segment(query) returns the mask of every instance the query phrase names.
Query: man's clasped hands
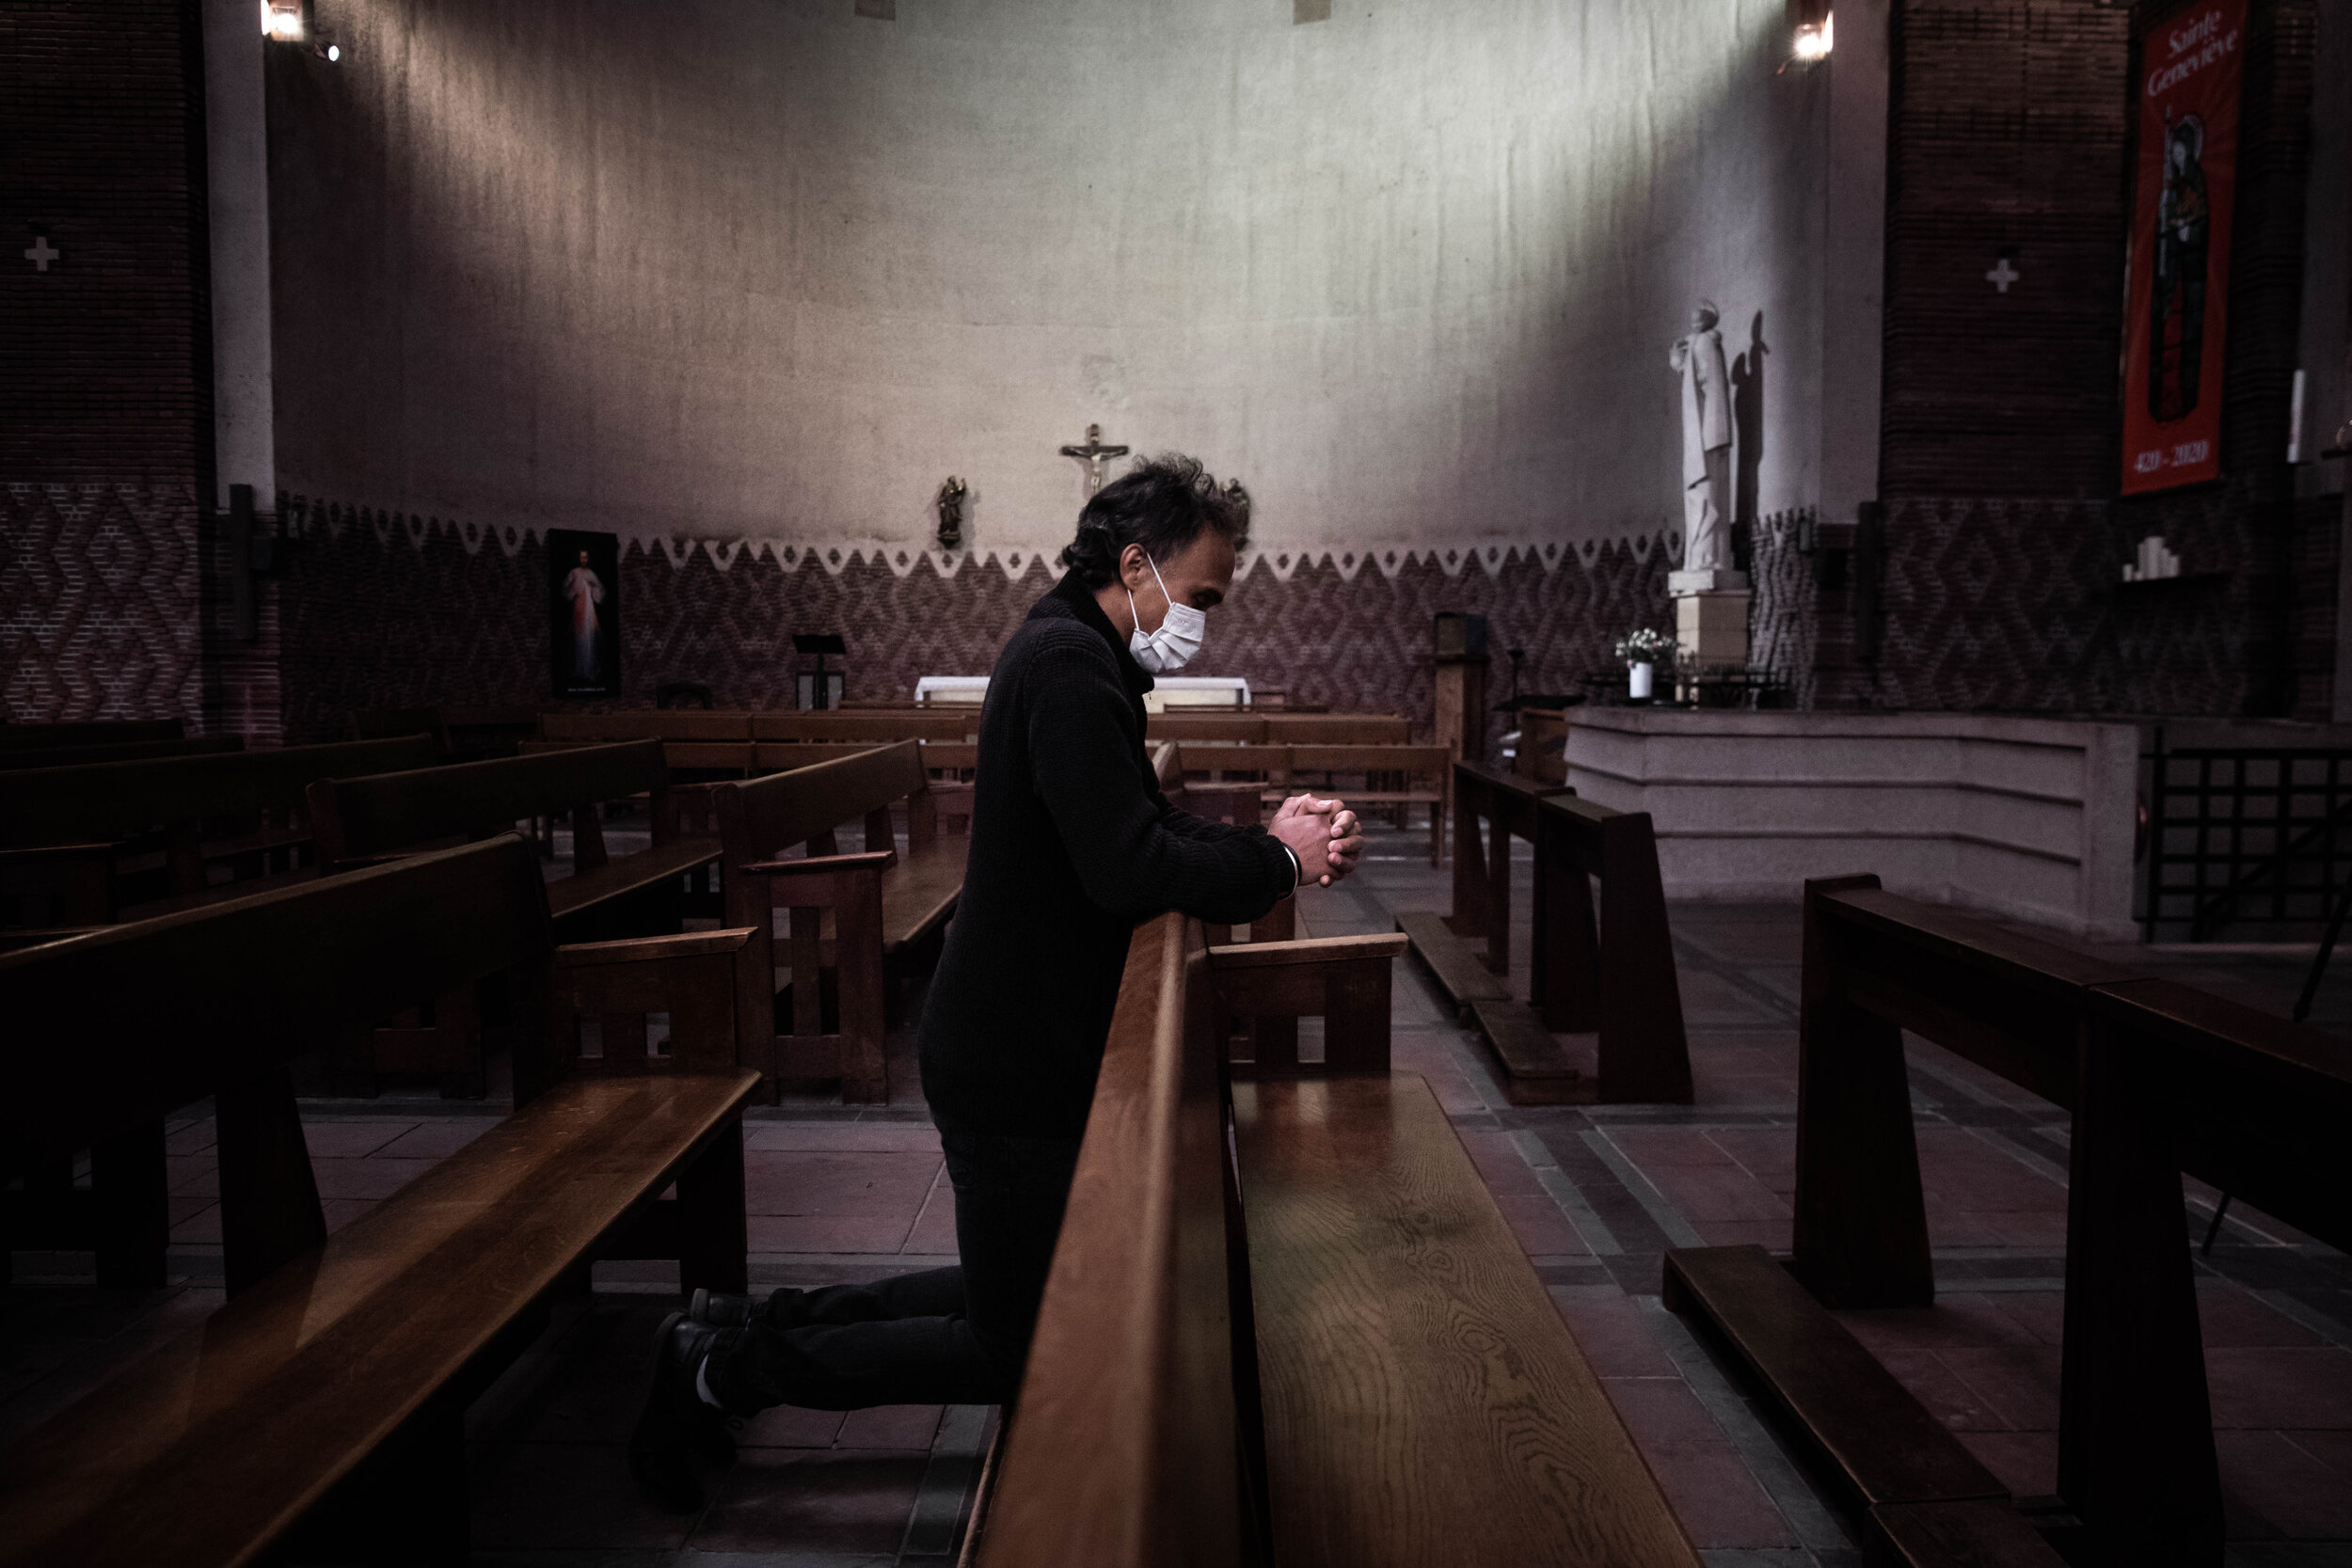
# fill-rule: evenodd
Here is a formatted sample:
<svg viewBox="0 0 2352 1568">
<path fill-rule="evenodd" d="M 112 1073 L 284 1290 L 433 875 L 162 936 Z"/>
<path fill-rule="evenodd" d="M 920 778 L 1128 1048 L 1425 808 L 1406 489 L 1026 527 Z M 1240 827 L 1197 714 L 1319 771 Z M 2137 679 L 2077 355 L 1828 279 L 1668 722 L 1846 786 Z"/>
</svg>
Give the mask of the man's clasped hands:
<svg viewBox="0 0 2352 1568">
<path fill-rule="evenodd" d="M 1357 814 L 1338 800 L 1301 794 L 1286 800 L 1268 825 L 1268 831 L 1295 853 L 1301 869 L 1301 881 L 1330 887 L 1354 870 L 1364 842 Z"/>
</svg>

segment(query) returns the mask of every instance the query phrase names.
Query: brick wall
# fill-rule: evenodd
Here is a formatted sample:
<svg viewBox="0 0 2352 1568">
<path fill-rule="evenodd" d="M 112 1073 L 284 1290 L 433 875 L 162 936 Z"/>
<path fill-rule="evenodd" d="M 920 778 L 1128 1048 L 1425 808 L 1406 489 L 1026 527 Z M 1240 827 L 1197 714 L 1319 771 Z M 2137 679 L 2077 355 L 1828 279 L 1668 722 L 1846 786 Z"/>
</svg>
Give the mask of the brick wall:
<svg viewBox="0 0 2352 1568">
<path fill-rule="evenodd" d="M 2220 484 L 2118 500 L 2118 385 L 2133 19 L 2084 0 L 1972 4 L 1903 0 L 1894 36 L 1882 485 L 1888 515 L 1878 657 L 1854 657 L 1853 593 L 1822 598 L 1818 699 L 1826 705 L 2248 714 L 2326 711 L 2332 676 L 2332 570 L 2325 631 L 2296 566 L 2299 543 L 2282 452 L 2302 261 L 2302 186 L 2315 31 L 2310 0 L 2257 0 L 2249 16 Z M 2123 589 L 2119 569 L 2148 533 L 2161 533 L 2185 562 L 2182 582 Z M 1983 276 L 2006 253 L 2021 278 L 2004 295 Z"/>
<path fill-rule="evenodd" d="M 0 11 L 0 709 L 15 721 L 201 715 L 200 502 L 210 492 L 210 372 L 206 330 L 199 19 L 192 0 L 57 0 Z M 57 253 L 44 271 L 23 254 L 40 238 Z"/>
</svg>

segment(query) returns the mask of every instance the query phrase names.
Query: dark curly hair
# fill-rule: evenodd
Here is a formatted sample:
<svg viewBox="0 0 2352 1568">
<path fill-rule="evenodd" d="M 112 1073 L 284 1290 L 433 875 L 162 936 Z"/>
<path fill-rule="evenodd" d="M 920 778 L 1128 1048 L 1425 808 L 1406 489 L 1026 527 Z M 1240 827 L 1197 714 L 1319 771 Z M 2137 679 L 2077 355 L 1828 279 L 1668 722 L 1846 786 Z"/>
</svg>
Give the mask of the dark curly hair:
<svg viewBox="0 0 2352 1568">
<path fill-rule="evenodd" d="M 1089 500 L 1080 515 L 1075 539 L 1060 553 L 1060 565 L 1077 572 L 1089 588 L 1103 588 L 1118 578 L 1120 558 L 1129 544 L 1140 544 L 1154 562 L 1164 562 L 1190 546 L 1203 531 L 1213 529 L 1231 542 L 1240 539 L 1246 525 L 1245 510 L 1225 493 L 1196 458 L 1171 453 L 1138 462 L 1129 472 L 1106 485 Z"/>
</svg>

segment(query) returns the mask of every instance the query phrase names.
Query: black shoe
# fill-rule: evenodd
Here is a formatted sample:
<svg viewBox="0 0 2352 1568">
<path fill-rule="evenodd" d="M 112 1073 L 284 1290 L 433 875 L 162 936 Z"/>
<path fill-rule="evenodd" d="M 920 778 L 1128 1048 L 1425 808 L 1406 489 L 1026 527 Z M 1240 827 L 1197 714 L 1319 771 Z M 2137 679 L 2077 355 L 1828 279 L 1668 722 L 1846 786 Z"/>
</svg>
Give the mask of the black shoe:
<svg viewBox="0 0 2352 1568">
<path fill-rule="evenodd" d="M 748 1325 L 756 1307 L 756 1297 L 715 1292 L 704 1288 L 697 1288 L 692 1294 L 687 1313 L 688 1317 L 697 1323 L 716 1329 L 742 1328 Z"/>
<path fill-rule="evenodd" d="M 641 1485 L 661 1505 L 676 1513 L 694 1513 L 702 1507 L 706 1497 L 695 1462 L 723 1465 L 732 1460 L 735 1449 L 724 1413 L 703 1402 L 694 1384 L 705 1359 L 719 1343 L 719 1333 L 677 1311 L 664 1319 L 657 1336 L 654 1371 L 649 1398 L 630 1438 L 630 1470 Z"/>
</svg>

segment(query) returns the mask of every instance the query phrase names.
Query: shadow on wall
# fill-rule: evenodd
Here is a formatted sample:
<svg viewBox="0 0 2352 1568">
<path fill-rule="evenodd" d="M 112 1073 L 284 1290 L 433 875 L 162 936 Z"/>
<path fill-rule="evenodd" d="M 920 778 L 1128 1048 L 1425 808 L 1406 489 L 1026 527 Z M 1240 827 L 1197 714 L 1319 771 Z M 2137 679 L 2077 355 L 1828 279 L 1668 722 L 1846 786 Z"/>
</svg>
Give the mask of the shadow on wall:
<svg viewBox="0 0 2352 1568">
<path fill-rule="evenodd" d="M 1752 317 L 1750 347 L 1733 358 L 1729 371 L 1736 451 L 1732 522 L 1753 526 L 1757 520 L 1758 483 L 1763 449 L 1765 392 L 1764 357 L 1768 351 L 1762 331 L 1763 312 L 1759 310 Z"/>
</svg>

